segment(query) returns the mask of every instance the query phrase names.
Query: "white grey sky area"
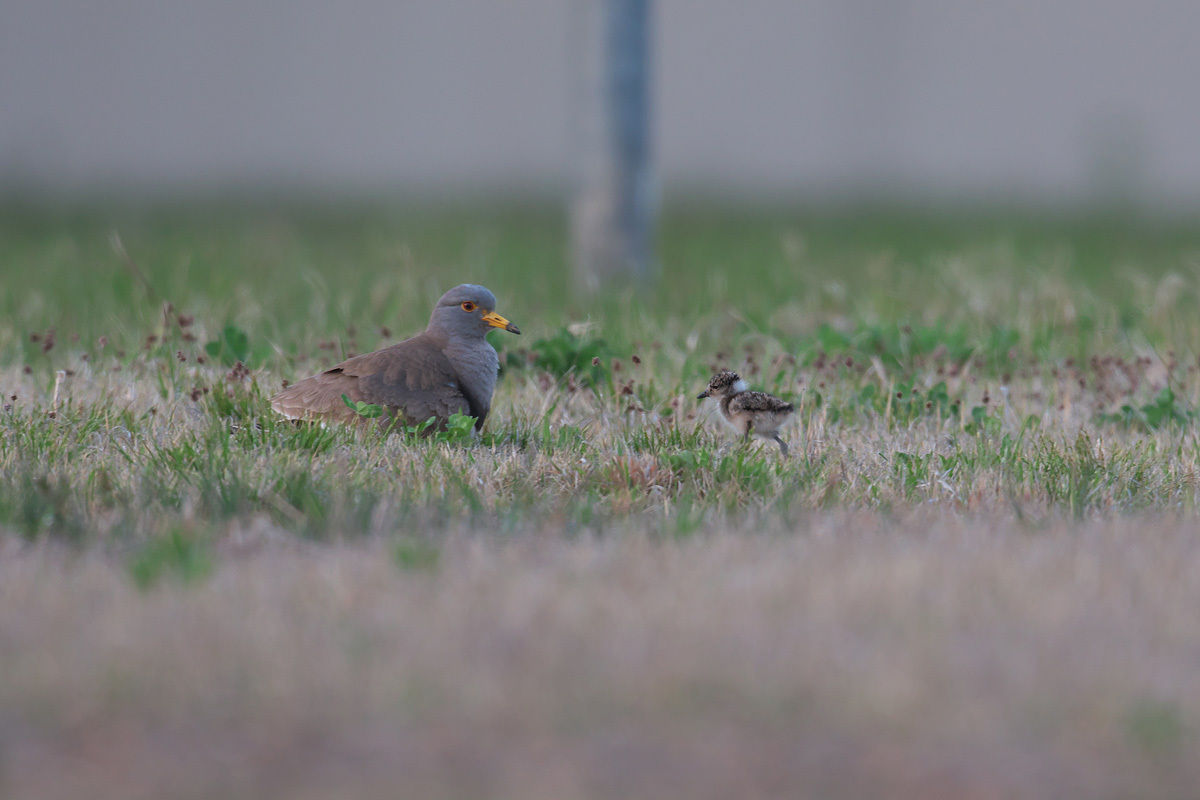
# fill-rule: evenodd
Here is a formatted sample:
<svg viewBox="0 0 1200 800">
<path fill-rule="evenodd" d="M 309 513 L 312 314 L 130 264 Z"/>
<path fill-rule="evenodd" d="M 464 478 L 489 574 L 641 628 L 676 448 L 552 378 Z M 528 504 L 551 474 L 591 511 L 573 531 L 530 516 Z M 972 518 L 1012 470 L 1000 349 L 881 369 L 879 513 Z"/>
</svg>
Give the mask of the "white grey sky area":
<svg viewBox="0 0 1200 800">
<path fill-rule="evenodd" d="M 0 11 L 0 191 L 31 189 L 62 194 L 111 186 L 173 191 L 291 187 L 344 192 L 561 190 L 573 179 L 578 148 L 571 120 L 580 102 L 578 5 L 597 0 L 210 0 L 201 4 L 151 0 L 7 0 Z M 662 185 L 735 193 L 810 197 L 886 190 L 929 197 L 1019 198 L 1058 203 L 1105 196 L 1151 203 L 1200 205 L 1200 3 L 1183 0 L 756 0 L 658 0 L 655 8 L 654 147 Z"/>
</svg>

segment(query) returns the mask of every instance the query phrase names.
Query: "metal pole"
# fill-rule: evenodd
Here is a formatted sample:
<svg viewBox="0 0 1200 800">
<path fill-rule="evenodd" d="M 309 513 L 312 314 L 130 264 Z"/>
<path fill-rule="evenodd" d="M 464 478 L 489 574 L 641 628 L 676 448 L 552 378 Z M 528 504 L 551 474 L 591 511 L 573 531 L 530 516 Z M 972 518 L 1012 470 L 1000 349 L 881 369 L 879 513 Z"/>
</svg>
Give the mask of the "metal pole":
<svg viewBox="0 0 1200 800">
<path fill-rule="evenodd" d="M 578 8 L 582 25 L 577 57 L 582 64 L 583 87 L 577 134 L 582 169 L 572 208 L 572 239 L 575 270 L 581 285 L 592 290 L 603 284 L 628 279 L 648 281 L 652 274 L 653 227 L 657 202 L 651 156 L 649 70 L 651 0 L 579 0 Z"/>
</svg>

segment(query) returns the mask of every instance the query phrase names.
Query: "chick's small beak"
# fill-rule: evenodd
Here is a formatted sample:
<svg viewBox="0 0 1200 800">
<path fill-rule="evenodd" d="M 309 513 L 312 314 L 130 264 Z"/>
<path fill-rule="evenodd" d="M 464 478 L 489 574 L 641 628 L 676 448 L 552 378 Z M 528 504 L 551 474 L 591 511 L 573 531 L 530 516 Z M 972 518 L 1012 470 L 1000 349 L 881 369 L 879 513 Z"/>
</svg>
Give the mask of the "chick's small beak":
<svg viewBox="0 0 1200 800">
<path fill-rule="evenodd" d="M 514 324 L 502 316 L 492 311 L 490 311 L 482 315 L 483 320 L 493 327 L 500 328 L 515 334 L 520 334 L 519 328 Z"/>
<path fill-rule="evenodd" d="M 709 398 L 710 394 L 708 390 L 705 391 L 698 395 L 696 399 L 704 399 Z"/>
</svg>

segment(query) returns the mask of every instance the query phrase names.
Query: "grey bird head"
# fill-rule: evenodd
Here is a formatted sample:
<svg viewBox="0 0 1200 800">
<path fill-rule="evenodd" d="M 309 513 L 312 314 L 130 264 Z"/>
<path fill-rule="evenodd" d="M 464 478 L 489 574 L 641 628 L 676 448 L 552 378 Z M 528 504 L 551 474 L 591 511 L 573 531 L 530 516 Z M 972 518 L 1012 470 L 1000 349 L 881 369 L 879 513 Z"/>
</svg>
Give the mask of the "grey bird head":
<svg viewBox="0 0 1200 800">
<path fill-rule="evenodd" d="M 515 334 L 521 333 L 517 326 L 495 312 L 496 300 L 492 292 L 483 286 L 472 284 L 462 284 L 446 292 L 439 300 L 432 313 L 428 329 L 453 337 L 472 339 L 482 339 L 492 328 L 500 328 Z"/>
<path fill-rule="evenodd" d="M 705 391 L 698 395 L 696 399 L 704 399 L 710 397 L 720 398 L 725 396 L 742 392 L 746 390 L 747 386 L 737 373 L 726 370 L 718 373 L 712 377 Z"/>
</svg>

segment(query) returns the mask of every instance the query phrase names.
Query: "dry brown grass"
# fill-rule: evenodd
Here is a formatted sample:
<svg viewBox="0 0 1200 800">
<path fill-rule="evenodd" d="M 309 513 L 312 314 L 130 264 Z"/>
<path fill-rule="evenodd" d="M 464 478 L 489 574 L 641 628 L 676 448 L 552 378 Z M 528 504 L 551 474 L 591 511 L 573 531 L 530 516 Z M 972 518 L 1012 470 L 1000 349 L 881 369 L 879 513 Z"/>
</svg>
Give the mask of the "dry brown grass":
<svg viewBox="0 0 1200 800">
<path fill-rule="evenodd" d="M 916 512 L 894 519 L 872 513 L 808 514 L 791 529 L 738 526 L 703 531 L 687 541 L 652 541 L 634 530 L 568 540 L 551 529 L 502 539 L 465 528 L 449 534 L 435 568 L 399 571 L 383 542 L 303 546 L 264 521 L 230 539 L 286 542 L 224 555 L 220 570 L 199 586 L 139 592 L 113 560 L 47 545 L 20 549 L 10 541 L 0 561 L 0 761 L 9 797 L 587 797 L 1189 797 L 1200 777 L 1200 622 L 1200 537 L 1195 518 L 1018 524 L 1012 518 Z"/>
</svg>

